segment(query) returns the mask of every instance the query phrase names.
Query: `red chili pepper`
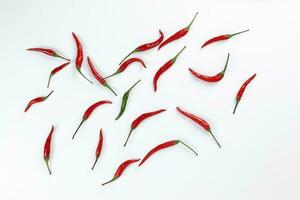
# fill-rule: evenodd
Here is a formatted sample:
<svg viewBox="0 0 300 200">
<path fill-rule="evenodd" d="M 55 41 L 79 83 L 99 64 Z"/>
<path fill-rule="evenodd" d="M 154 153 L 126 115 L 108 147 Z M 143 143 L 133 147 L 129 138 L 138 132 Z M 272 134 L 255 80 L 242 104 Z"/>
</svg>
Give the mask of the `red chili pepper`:
<svg viewBox="0 0 300 200">
<path fill-rule="evenodd" d="M 77 36 L 73 31 L 72 33 L 73 37 L 76 43 L 77 49 L 76 64 L 76 68 L 79 73 L 88 81 L 91 83 L 94 83 L 92 82 L 81 72 L 81 68 L 83 60 L 83 50 L 82 45 Z"/>
<path fill-rule="evenodd" d="M 70 62 L 66 62 L 68 63 L 65 63 L 57 67 L 52 70 L 49 76 L 47 87 L 48 89 L 49 87 L 52 76 L 56 74 L 56 73 L 60 71 L 68 65 L 70 64 Z"/>
<path fill-rule="evenodd" d="M 186 45 L 177 55 L 168 61 L 160 68 L 159 69 L 156 73 L 154 77 L 153 82 L 154 92 L 156 92 L 157 88 L 157 82 L 161 75 L 166 71 L 175 63 L 177 58 L 186 47 Z"/>
<path fill-rule="evenodd" d="M 134 163 L 139 161 L 141 159 L 131 159 L 129 160 L 128 160 L 124 162 L 119 166 L 114 175 L 112 179 L 111 180 L 104 183 L 101 185 L 103 186 L 109 183 L 114 181 L 120 177 L 123 173 L 126 168 L 130 165 Z"/>
<path fill-rule="evenodd" d="M 213 38 L 210 39 L 203 44 L 201 48 L 203 48 L 208 45 L 212 43 L 214 43 L 220 41 L 227 40 L 236 35 L 249 31 L 249 30 L 250 29 L 246 30 L 232 34 L 228 34 L 217 36 Z"/>
<path fill-rule="evenodd" d="M 197 78 L 207 82 L 217 82 L 221 80 L 224 76 L 225 72 L 227 68 L 228 63 L 230 54 L 228 54 L 225 66 L 223 70 L 217 74 L 213 76 L 208 76 L 200 74 L 193 70 L 194 69 L 189 68 L 189 70 L 193 76 L 195 76 Z"/>
<path fill-rule="evenodd" d="M 195 19 L 198 14 L 198 12 L 197 12 L 192 20 L 188 26 L 180 30 L 168 38 L 163 42 L 162 42 L 158 48 L 158 50 L 162 48 L 164 46 L 170 43 L 175 40 L 177 40 L 186 35 L 189 31 L 189 30 Z"/>
<path fill-rule="evenodd" d="M 75 132 L 72 137 L 73 140 L 77 132 L 83 123 L 84 122 L 88 119 L 94 110 L 98 107 L 104 104 L 110 104 L 113 102 L 106 100 L 102 101 L 100 101 L 93 104 L 86 110 L 82 118 L 82 120 Z"/>
<path fill-rule="evenodd" d="M 159 30 L 160 36 L 156 41 L 144 44 L 137 47 L 126 56 L 120 63 L 120 64 L 127 58 L 134 53 L 135 53 L 148 50 L 154 48 L 160 44 L 163 40 L 164 39 L 164 35 L 161 30 Z"/>
<path fill-rule="evenodd" d="M 153 116 L 163 112 L 167 110 L 164 109 L 161 109 L 156 111 L 145 113 L 141 115 L 133 121 L 131 125 L 131 129 L 125 143 L 124 142 L 124 147 L 125 147 L 130 137 L 133 130 L 138 127 L 139 124 L 146 119 Z"/>
<path fill-rule="evenodd" d="M 100 74 L 96 69 L 91 60 L 88 56 L 87 58 L 89 67 L 93 75 L 98 82 L 105 87 L 107 87 L 110 91 L 114 93 L 115 96 L 117 96 L 117 95 L 112 88 L 108 85 L 106 81 Z"/>
<path fill-rule="evenodd" d="M 50 56 L 61 58 L 65 60 L 70 61 L 70 59 L 65 58 L 60 55 L 53 50 L 52 49 L 40 48 L 30 48 L 26 50 L 31 51 L 35 51 L 43 53 Z"/>
<path fill-rule="evenodd" d="M 24 111 L 25 112 L 26 112 L 30 109 L 33 104 L 39 103 L 44 101 L 53 93 L 53 89 L 47 96 L 39 97 L 32 99 L 27 105 Z"/>
<path fill-rule="evenodd" d="M 179 140 L 171 140 L 173 141 L 168 141 L 158 145 L 149 151 L 146 155 L 142 160 L 139 165 L 140 166 L 150 157 L 157 152 L 161 150 L 175 145 L 179 143 L 183 144 L 185 146 L 189 149 L 197 156 L 198 156 L 197 152 L 194 150 L 189 146 L 183 142 Z"/>
<path fill-rule="evenodd" d="M 234 114 L 239 103 L 241 99 L 246 88 L 251 81 L 255 78 L 256 74 L 255 72 L 255 74 L 250 77 L 250 78 L 246 80 L 240 88 L 236 96 L 236 104 L 234 108 L 233 114 Z"/>
<path fill-rule="evenodd" d="M 96 154 L 94 155 L 96 155 L 96 159 L 92 167 L 92 171 L 93 170 L 100 156 L 102 149 L 103 143 L 103 139 L 102 128 L 100 129 L 99 140 L 98 145 L 96 150 Z"/>
<path fill-rule="evenodd" d="M 47 166 L 47 168 L 49 172 L 50 176 L 52 174 L 49 166 L 49 162 L 51 150 L 51 145 L 52 135 L 54 131 L 54 127 L 53 124 L 50 132 L 48 136 L 44 145 L 44 159 Z"/>
<path fill-rule="evenodd" d="M 113 76 L 118 74 L 121 73 L 126 70 L 129 65 L 135 62 L 137 62 L 141 63 L 144 68 L 146 68 L 146 66 L 142 59 L 138 58 L 131 58 L 122 63 L 116 72 L 104 78 L 106 79 Z"/>
<path fill-rule="evenodd" d="M 215 137 L 212 132 L 209 124 L 203 119 L 199 117 L 185 111 L 184 111 L 178 107 L 176 107 L 177 111 L 186 117 L 190 119 L 202 127 L 207 131 L 208 131 L 215 141 L 220 148 L 221 148 L 221 146 Z"/>
</svg>

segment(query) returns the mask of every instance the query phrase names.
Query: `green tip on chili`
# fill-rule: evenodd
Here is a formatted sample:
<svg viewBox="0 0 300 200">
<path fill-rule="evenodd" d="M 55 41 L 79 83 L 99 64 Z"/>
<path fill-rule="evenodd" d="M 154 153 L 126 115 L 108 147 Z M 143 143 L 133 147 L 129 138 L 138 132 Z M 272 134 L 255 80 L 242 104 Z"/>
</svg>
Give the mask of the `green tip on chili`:
<svg viewBox="0 0 300 200">
<path fill-rule="evenodd" d="M 74 133 L 72 137 L 72 141 L 74 139 L 78 131 L 86 119 L 82 119 L 82 120 Z"/>
<path fill-rule="evenodd" d="M 190 23 L 186 28 L 188 31 L 196 18 L 198 14 L 198 12 L 197 12 L 194 17 Z"/>
<path fill-rule="evenodd" d="M 236 35 L 238 35 L 249 31 L 249 29 L 235 33 L 231 34 L 228 35 L 228 38 L 230 38 Z"/>
<path fill-rule="evenodd" d="M 225 73 L 228 65 L 230 54 L 231 53 L 228 53 L 226 63 L 224 68 L 222 72 L 220 73 L 224 76 Z"/>
<path fill-rule="evenodd" d="M 211 129 L 206 130 L 208 131 L 213 138 L 214 140 L 221 149 L 221 146 L 216 138 L 212 132 Z"/>
<path fill-rule="evenodd" d="M 118 177 L 113 177 L 112 179 L 102 184 L 102 186 L 103 186 L 116 180 Z"/>
<path fill-rule="evenodd" d="M 171 60 L 174 62 L 175 62 L 178 56 L 183 52 L 186 47 L 185 45 L 180 51 L 181 52 L 178 52 L 176 56 Z"/>
<path fill-rule="evenodd" d="M 135 129 L 133 128 L 131 128 L 131 129 L 124 144 L 123 146 L 126 147 L 126 146 L 131 135 L 133 130 Z"/>
</svg>

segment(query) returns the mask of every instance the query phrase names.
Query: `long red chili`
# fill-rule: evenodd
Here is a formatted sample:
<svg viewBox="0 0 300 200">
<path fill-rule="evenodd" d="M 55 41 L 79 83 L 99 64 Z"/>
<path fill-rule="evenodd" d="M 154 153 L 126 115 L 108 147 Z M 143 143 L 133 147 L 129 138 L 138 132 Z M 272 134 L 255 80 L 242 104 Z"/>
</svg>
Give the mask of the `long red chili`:
<svg viewBox="0 0 300 200">
<path fill-rule="evenodd" d="M 51 147 L 52 135 L 54 131 L 54 127 L 53 124 L 50 132 L 48 136 L 44 145 L 44 160 L 47 166 L 47 168 L 49 172 L 50 176 L 52 173 L 49 166 L 49 162 L 51 150 Z"/>
<path fill-rule="evenodd" d="M 189 25 L 175 33 L 175 34 L 172 35 L 164 41 L 162 42 L 158 48 L 158 50 L 162 48 L 164 46 L 170 43 L 175 40 L 177 40 L 186 35 L 189 31 L 189 30 L 195 19 L 198 14 L 198 12 L 197 12 L 192 20 Z"/>
<path fill-rule="evenodd" d="M 92 171 L 93 170 L 101 154 L 103 143 L 103 139 L 102 128 L 100 129 L 99 138 L 98 145 L 96 151 L 95 156 L 96 154 L 96 159 L 92 167 Z"/>
<path fill-rule="evenodd" d="M 94 77 L 99 83 L 105 87 L 107 87 L 110 91 L 114 93 L 115 96 L 117 96 L 117 95 L 113 89 L 108 85 L 106 81 L 96 69 L 94 65 L 89 57 L 87 57 L 89 67 Z"/>
<path fill-rule="evenodd" d="M 163 109 L 161 109 L 156 111 L 145 113 L 141 115 L 134 120 L 131 125 L 131 129 L 128 135 L 125 144 L 124 142 L 124 147 L 125 147 L 131 135 L 133 130 L 138 127 L 139 124 L 146 119 L 153 116 L 163 112 L 167 110 Z"/>
<path fill-rule="evenodd" d="M 33 105 L 37 103 L 39 103 L 44 101 L 53 93 L 53 89 L 47 96 L 39 97 L 32 99 L 27 105 L 24 111 L 25 112 L 27 112 L 31 107 Z"/>
<path fill-rule="evenodd" d="M 208 132 L 210 133 L 210 134 L 213 138 L 219 147 L 221 148 L 221 146 L 212 132 L 209 124 L 203 119 L 199 117 L 185 111 L 184 111 L 178 107 L 176 107 L 177 111 L 186 117 L 190 119 L 202 127 Z"/>
<path fill-rule="evenodd" d="M 166 71 L 175 63 L 177 58 L 186 47 L 186 45 L 177 55 L 168 61 L 160 68 L 159 69 L 156 73 L 154 77 L 153 82 L 154 92 L 156 92 L 157 88 L 157 84 L 158 80 L 162 74 Z"/>
<path fill-rule="evenodd" d="M 47 85 L 47 88 L 49 88 L 50 83 L 52 76 L 56 74 L 56 73 L 60 71 L 68 65 L 70 64 L 70 62 L 66 62 L 68 63 L 65 63 L 53 69 L 50 74 L 49 77 Z"/>
<path fill-rule="evenodd" d="M 155 41 L 149 43 L 143 44 L 137 47 L 126 56 L 120 63 L 120 64 L 127 58 L 134 53 L 135 53 L 148 50 L 154 48 L 160 44 L 163 40 L 164 39 L 164 35 L 160 29 L 159 31 L 160 37 Z"/>
<path fill-rule="evenodd" d="M 250 78 L 246 80 L 240 88 L 236 96 L 236 103 L 234 108 L 233 113 L 234 114 L 239 103 L 241 99 L 246 88 L 251 81 L 255 78 L 256 74 L 255 72 L 255 74 L 250 77 Z"/>
<path fill-rule="evenodd" d="M 201 48 L 203 48 L 208 45 L 219 41 L 227 40 L 236 35 L 249 31 L 249 30 L 250 29 L 239 32 L 231 34 L 227 34 L 214 37 L 208 40 L 203 44 Z"/>
<path fill-rule="evenodd" d="M 73 140 L 77 132 L 81 126 L 90 116 L 95 109 L 100 106 L 104 104 L 110 104 L 113 102 L 106 100 L 102 100 L 104 101 L 100 101 L 93 104 L 89 107 L 88 108 L 85 112 L 82 118 L 82 120 L 79 125 L 72 137 Z"/>
<path fill-rule="evenodd" d="M 114 175 L 112 179 L 102 184 L 102 186 L 103 186 L 114 181 L 120 177 L 123 173 L 126 168 L 130 165 L 134 163 L 139 161 L 141 159 L 131 159 L 129 160 L 128 160 L 124 162 L 119 166 Z"/>
<path fill-rule="evenodd" d="M 110 75 L 104 78 L 106 79 L 113 76 L 118 74 L 121 73 L 126 70 L 129 65 L 135 62 L 140 62 L 138 63 L 142 64 L 143 67 L 146 68 L 146 66 L 142 59 L 138 58 L 131 58 L 127 60 L 121 64 L 117 71 Z"/>
<path fill-rule="evenodd" d="M 190 147 L 190 146 L 183 142 L 179 140 L 171 140 L 173 141 L 168 141 L 158 145 L 149 151 L 146 155 L 142 160 L 139 165 L 140 166 L 150 157 L 157 152 L 163 149 L 168 148 L 177 144 L 180 143 L 182 144 L 192 151 L 196 156 L 198 156 L 197 152 Z"/>
<path fill-rule="evenodd" d="M 88 81 L 91 83 L 94 83 L 90 81 L 81 71 L 82 64 L 83 60 L 83 50 L 82 45 L 76 34 L 73 31 L 72 33 L 73 37 L 75 41 L 77 48 L 77 52 L 76 59 L 75 64 L 76 62 L 76 68 L 79 73 Z"/>
<path fill-rule="evenodd" d="M 223 78 L 226 71 L 229 59 L 230 54 L 228 54 L 225 66 L 223 70 L 217 74 L 213 76 L 208 76 L 200 74 L 193 70 L 194 69 L 189 68 L 189 70 L 193 76 L 195 76 L 197 78 L 207 82 L 217 82 L 221 80 Z"/>
<path fill-rule="evenodd" d="M 65 60 L 70 61 L 70 59 L 68 59 L 58 54 L 58 53 L 51 49 L 43 48 L 30 48 L 26 50 L 31 51 L 35 51 L 43 53 L 47 55 L 60 58 Z"/>
</svg>

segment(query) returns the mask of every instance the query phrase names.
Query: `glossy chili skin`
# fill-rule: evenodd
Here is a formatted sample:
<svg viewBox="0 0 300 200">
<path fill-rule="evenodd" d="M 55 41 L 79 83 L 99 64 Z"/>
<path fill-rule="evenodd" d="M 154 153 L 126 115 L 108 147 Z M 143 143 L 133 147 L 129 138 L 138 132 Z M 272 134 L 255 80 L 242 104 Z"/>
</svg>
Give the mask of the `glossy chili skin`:
<svg viewBox="0 0 300 200">
<path fill-rule="evenodd" d="M 31 107 L 33 105 L 37 103 L 39 103 L 44 101 L 53 93 L 53 89 L 47 96 L 39 97 L 32 99 L 27 105 L 24 111 L 25 112 L 27 112 Z"/>
<path fill-rule="evenodd" d="M 141 159 L 129 159 L 131 160 L 127 160 L 120 165 L 116 171 L 112 179 L 111 180 L 104 183 L 101 185 L 103 186 L 109 183 L 114 181 L 120 177 L 123 173 L 127 167 L 134 163 L 138 162 Z"/>
<path fill-rule="evenodd" d="M 75 63 L 77 71 L 88 81 L 91 83 L 92 83 L 81 71 L 81 69 L 83 61 L 83 50 L 82 45 L 79 39 L 75 33 L 73 31 L 72 33 L 73 37 L 75 41 L 77 49 L 77 53 Z"/>
<path fill-rule="evenodd" d="M 245 90 L 250 82 L 256 77 L 256 73 L 253 75 L 244 82 L 240 88 L 237 94 L 236 95 L 236 102 L 233 113 L 234 114 L 239 103 L 242 97 Z"/>
<path fill-rule="evenodd" d="M 42 48 L 30 48 L 26 50 L 31 51 L 35 51 L 43 53 L 47 55 L 60 58 L 65 60 L 70 61 L 70 59 L 68 59 L 60 55 L 53 50 L 52 49 Z"/>
<path fill-rule="evenodd" d="M 178 107 L 176 107 L 177 111 L 180 113 L 184 116 L 188 118 L 196 123 L 202 127 L 208 132 L 210 133 L 210 134 L 213 138 L 219 147 L 221 148 L 221 146 L 213 134 L 211 130 L 211 128 L 207 121 L 206 121 L 203 119 L 195 115 L 185 111 Z"/>
<path fill-rule="evenodd" d="M 205 48 L 204 47 L 209 45 L 210 44 L 220 41 L 222 41 L 227 40 L 236 35 L 249 31 L 250 30 L 245 30 L 243 31 L 231 34 L 227 34 L 214 37 L 208 40 L 203 44 L 201 48 Z"/>
<path fill-rule="evenodd" d="M 117 120 L 122 116 L 125 111 L 127 104 L 129 96 L 131 91 L 140 81 L 139 79 L 135 84 L 130 87 L 124 94 L 122 100 L 121 108 L 119 113 L 117 117 L 114 119 Z"/>
<path fill-rule="evenodd" d="M 49 162 L 51 150 L 51 147 L 52 135 L 54 131 L 54 127 L 53 124 L 50 132 L 48 136 L 44 145 L 44 152 L 43 154 L 46 165 L 50 175 L 52 174 L 52 173 L 49 166 Z"/>
<path fill-rule="evenodd" d="M 167 110 L 165 109 L 159 109 L 161 110 L 157 110 L 152 112 L 145 113 L 141 115 L 133 121 L 131 125 L 131 129 L 125 143 L 124 142 L 124 147 L 125 147 L 130 137 L 133 130 L 138 127 L 140 123 L 144 121 L 144 120 L 153 116 L 161 113 Z"/>
<path fill-rule="evenodd" d="M 99 139 L 95 155 L 96 157 L 96 159 L 92 167 L 92 171 L 93 170 L 100 156 L 102 151 L 103 141 L 103 136 L 102 129 L 101 127 L 99 135 Z"/>
<path fill-rule="evenodd" d="M 68 63 L 65 63 L 53 69 L 50 74 L 49 77 L 47 85 L 47 88 L 49 88 L 50 82 L 53 75 L 54 75 L 63 69 L 70 64 L 70 62 L 66 62 Z"/>
<path fill-rule="evenodd" d="M 153 83 L 154 91 L 155 93 L 157 89 L 157 83 L 161 75 L 165 72 L 175 63 L 177 58 L 186 47 L 186 45 L 177 55 L 168 61 L 161 67 L 159 69 L 156 73 L 153 79 Z"/>
<path fill-rule="evenodd" d="M 85 112 L 82 118 L 82 120 L 75 132 L 72 137 L 73 140 L 77 132 L 83 123 L 84 122 L 87 120 L 96 108 L 104 104 L 112 104 L 112 102 L 107 100 L 102 100 L 104 101 L 99 101 L 93 104 L 89 107 L 88 108 Z"/>
<path fill-rule="evenodd" d="M 228 54 L 225 66 L 223 70 L 217 74 L 213 76 L 201 75 L 203 74 L 198 73 L 192 69 L 190 67 L 189 70 L 193 76 L 201 80 L 208 82 L 217 82 L 223 79 L 224 75 L 226 71 L 229 59 L 230 54 Z"/>
<path fill-rule="evenodd" d="M 153 48 L 157 47 L 163 40 L 164 39 L 164 35 L 161 30 L 159 30 L 159 34 L 160 34 L 159 38 L 155 41 L 149 43 L 143 44 L 137 47 L 126 56 L 120 63 L 120 64 L 127 58 L 134 53 L 140 52 L 142 51 L 146 51 Z"/>
<path fill-rule="evenodd" d="M 121 73 L 127 69 L 129 65 L 135 62 L 137 62 L 141 64 L 145 69 L 146 67 L 146 66 L 143 60 L 139 58 L 131 58 L 122 63 L 116 72 L 104 78 L 106 79 L 110 77 L 114 76 Z"/>
<path fill-rule="evenodd" d="M 191 150 L 196 155 L 198 155 L 196 151 L 195 151 L 189 146 L 183 142 L 179 140 L 171 140 L 173 141 L 168 141 L 158 145 L 149 151 L 146 155 L 142 160 L 139 165 L 140 166 L 154 154 L 159 151 L 170 147 L 175 145 L 179 143 L 183 144 L 185 146 Z"/>
<path fill-rule="evenodd" d="M 166 45 L 172 42 L 181 38 L 186 35 L 189 31 L 191 26 L 193 23 L 195 19 L 198 14 L 198 12 L 197 12 L 192 20 L 188 26 L 180 30 L 174 34 L 172 35 L 164 41 L 159 45 L 158 50 L 165 46 Z"/>
<path fill-rule="evenodd" d="M 105 87 L 107 87 L 110 91 L 114 93 L 115 96 L 117 96 L 117 95 L 113 89 L 108 85 L 106 81 L 102 76 L 96 69 L 94 65 L 89 57 L 87 57 L 88 63 L 90 70 L 92 73 L 94 77 L 99 83 Z"/>
</svg>

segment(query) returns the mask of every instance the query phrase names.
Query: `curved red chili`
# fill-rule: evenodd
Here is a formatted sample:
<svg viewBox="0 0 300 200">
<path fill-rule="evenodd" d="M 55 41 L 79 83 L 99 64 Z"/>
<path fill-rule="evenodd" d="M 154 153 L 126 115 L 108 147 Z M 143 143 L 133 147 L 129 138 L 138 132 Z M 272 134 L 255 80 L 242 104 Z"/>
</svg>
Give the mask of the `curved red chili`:
<svg viewBox="0 0 300 200">
<path fill-rule="evenodd" d="M 65 60 L 70 61 L 70 59 L 68 59 L 58 54 L 58 53 L 51 49 L 43 48 L 30 48 L 26 50 L 31 51 L 35 51 L 43 53 L 50 56 L 61 58 Z"/>
<path fill-rule="evenodd" d="M 138 58 L 131 58 L 127 60 L 121 64 L 117 71 L 110 75 L 104 78 L 106 79 L 113 76 L 118 74 L 121 73 L 126 70 L 129 65 L 135 62 L 137 62 L 141 63 L 144 68 L 146 68 L 146 66 L 142 59 Z"/>
<path fill-rule="evenodd" d="M 102 100 L 104 101 L 100 101 L 93 104 L 86 110 L 82 118 L 82 120 L 79 125 L 72 137 L 73 140 L 77 132 L 83 123 L 84 122 L 85 122 L 96 108 L 104 104 L 112 104 L 112 102 L 107 100 Z"/>
<path fill-rule="evenodd" d="M 159 69 L 156 73 L 154 77 L 153 82 L 154 92 L 156 92 L 157 88 L 157 84 L 158 80 L 162 74 L 166 71 L 175 63 L 177 58 L 186 47 L 186 45 L 177 55 L 168 61 L 160 68 Z"/>
<path fill-rule="evenodd" d="M 163 112 L 167 110 L 163 109 L 161 109 L 156 111 L 145 113 L 141 115 L 133 121 L 131 125 L 131 129 L 128 135 L 125 144 L 124 142 L 124 147 L 125 147 L 130 137 L 133 130 L 138 127 L 139 124 L 146 119 L 153 116 Z"/>
<path fill-rule="evenodd" d="M 146 155 L 142 160 L 139 165 L 140 166 L 150 157 L 157 152 L 161 150 L 175 145 L 179 143 L 183 144 L 185 146 L 189 149 L 197 156 L 198 156 L 197 152 L 194 150 L 189 146 L 185 143 L 179 140 L 171 140 L 173 141 L 168 141 L 158 145 L 149 151 Z"/>
<path fill-rule="evenodd" d="M 82 64 L 83 60 L 83 50 L 82 45 L 76 34 L 73 31 L 72 33 L 73 37 L 75 41 L 77 48 L 77 52 L 76 59 L 75 64 L 76 62 L 76 68 L 79 73 L 88 81 L 91 83 L 94 83 L 90 81 L 81 71 Z"/>
<path fill-rule="evenodd" d="M 47 85 L 47 88 L 49 88 L 50 83 L 52 76 L 56 74 L 56 73 L 60 71 L 68 65 L 70 64 L 70 62 L 66 62 L 68 63 L 65 63 L 53 69 L 50 74 L 49 77 Z"/>
<path fill-rule="evenodd" d="M 93 170 L 101 154 L 103 143 L 103 139 L 102 128 L 100 129 L 99 138 L 98 145 L 96 151 L 95 156 L 96 154 L 96 159 L 92 167 L 92 171 Z"/>
<path fill-rule="evenodd" d="M 255 78 L 256 74 L 255 72 L 255 74 L 250 77 L 250 78 L 246 80 L 240 88 L 236 96 L 236 102 L 233 113 L 234 114 L 239 103 L 241 99 L 246 88 L 251 81 Z"/>
<path fill-rule="evenodd" d="M 203 48 L 208 45 L 219 41 L 227 40 L 236 35 L 249 31 L 249 30 L 250 29 L 246 30 L 232 34 L 228 34 L 217 36 L 213 38 L 210 39 L 203 44 L 201 48 Z"/>
<path fill-rule="evenodd" d="M 199 117 L 185 111 L 184 111 L 178 107 L 176 107 L 177 111 L 183 115 L 184 116 L 188 118 L 196 123 L 202 127 L 208 132 L 210 133 L 210 134 L 213 138 L 219 147 L 221 148 L 221 146 L 217 140 L 212 132 L 209 124 L 203 119 Z"/>
<path fill-rule="evenodd" d="M 188 26 L 180 30 L 171 36 L 161 43 L 159 47 L 158 46 L 158 50 L 162 48 L 164 46 L 170 43 L 175 40 L 177 40 L 181 38 L 186 35 L 189 31 L 189 30 L 195 19 L 198 14 L 198 12 L 197 12 L 192 20 Z"/>
<path fill-rule="evenodd" d="M 154 48 L 160 44 L 163 40 L 164 39 L 164 35 L 160 29 L 159 31 L 160 37 L 155 41 L 141 45 L 137 47 L 126 56 L 120 63 L 120 64 L 127 58 L 134 53 L 135 53 L 148 50 Z"/>
<path fill-rule="evenodd" d="M 54 131 L 54 127 L 53 124 L 50 132 L 48 136 L 44 145 L 44 160 L 47 166 L 47 168 L 49 172 L 50 176 L 52 173 L 49 166 L 49 162 L 51 150 L 51 145 L 52 135 Z"/>
<path fill-rule="evenodd" d="M 110 91 L 114 93 L 115 96 L 117 96 L 117 95 L 112 88 L 108 85 L 106 81 L 100 74 L 96 69 L 94 65 L 89 57 L 87 57 L 89 67 L 94 77 L 99 83 L 105 87 L 107 87 Z"/>
<path fill-rule="evenodd" d="M 221 80 L 223 78 L 226 71 L 229 59 L 230 54 L 228 54 L 225 66 L 223 70 L 217 74 L 213 76 L 208 76 L 200 74 L 193 70 L 194 69 L 189 68 L 189 70 L 193 76 L 204 81 L 209 82 L 217 82 Z"/>
<path fill-rule="evenodd" d="M 24 111 L 25 112 L 27 112 L 31 107 L 33 105 L 37 103 L 39 103 L 44 101 L 53 93 L 53 89 L 47 96 L 39 97 L 32 99 L 27 105 Z"/>
<path fill-rule="evenodd" d="M 104 183 L 101 185 L 103 186 L 109 183 L 114 181 L 120 177 L 123 173 L 126 168 L 130 165 L 134 163 L 139 161 L 141 159 L 131 159 L 129 160 L 128 160 L 124 162 L 119 166 L 114 175 L 112 179 L 111 180 Z"/>
</svg>

